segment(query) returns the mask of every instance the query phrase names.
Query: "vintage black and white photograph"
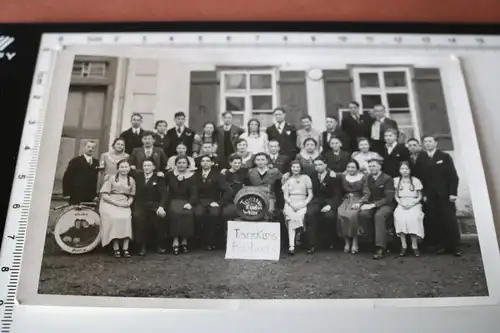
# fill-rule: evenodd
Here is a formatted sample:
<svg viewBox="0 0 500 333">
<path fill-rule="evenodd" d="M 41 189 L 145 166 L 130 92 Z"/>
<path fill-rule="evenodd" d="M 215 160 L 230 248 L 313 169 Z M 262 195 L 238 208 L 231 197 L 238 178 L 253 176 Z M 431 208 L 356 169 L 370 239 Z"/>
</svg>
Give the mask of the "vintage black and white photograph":
<svg viewBox="0 0 500 333">
<path fill-rule="evenodd" d="M 256 47 L 240 52 L 229 48 L 171 49 L 166 56 L 124 56 L 120 54 L 76 54 L 70 74 L 57 71 L 52 81 L 70 77 L 64 92 L 66 97 L 58 143 L 52 146 L 58 159 L 54 170 L 39 170 L 36 176 L 53 178 L 47 221 L 36 221 L 47 226 L 37 293 L 51 295 L 218 299 L 349 299 L 423 298 L 489 296 L 471 194 L 471 170 L 465 167 L 469 153 L 461 147 L 452 97 L 444 87 L 451 79 L 435 59 L 386 57 L 365 55 L 339 58 L 334 47 L 309 51 L 272 48 L 263 51 Z"/>
</svg>

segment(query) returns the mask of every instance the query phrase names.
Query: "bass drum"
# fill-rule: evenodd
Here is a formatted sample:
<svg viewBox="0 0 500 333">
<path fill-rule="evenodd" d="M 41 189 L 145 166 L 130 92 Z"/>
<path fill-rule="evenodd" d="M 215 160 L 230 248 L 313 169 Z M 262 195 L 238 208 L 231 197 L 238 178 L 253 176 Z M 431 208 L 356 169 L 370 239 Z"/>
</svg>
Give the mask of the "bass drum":
<svg viewBox="0 0 500 333">
<path fill-rule="evenodd" d="M 101 228 L 101 220 L 99 215 L 96 210 L 90 207 L 82 206 L 71 206 L 66 208 L 57 219 L 54 230 L 54 234 L 55 240 L 59 247 L 64 251 L 73 254 L 81 254 L 89 252 L 96 248 L 99 244 L 101 240 L 100 234 Z"/>
<path fill-rule="evenodd" d="M 236 211 L 238 215 L 242 220 L 247 221 L 253 221 L 264 220 L 267 215 L 269 211 L 270 205 L 270 193 L 264 188 L 256 186 L 246 186 L 239 191 L 235 197 L 234 202 L 236 206 Z"/>
</svg>

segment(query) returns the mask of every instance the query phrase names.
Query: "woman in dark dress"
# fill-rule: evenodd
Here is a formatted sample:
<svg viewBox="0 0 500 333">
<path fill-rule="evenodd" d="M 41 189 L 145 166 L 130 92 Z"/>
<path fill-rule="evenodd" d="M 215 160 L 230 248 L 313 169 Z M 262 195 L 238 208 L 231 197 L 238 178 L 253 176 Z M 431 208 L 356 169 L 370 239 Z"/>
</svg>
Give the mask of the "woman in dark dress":
<svg viewBox="0 0 500 333">
<path fill-rule="evenodd" d="M 331 137 L 329 143 L 330 149 L 324 155 L 327 161 L 327 165 L 328 169 L 340 174 L 346 171 L 347 164 L 350 160 L 350 154 L 346 151 L 342 150 L 343 146 L 342 145 L 342 141 L 337 137 Z"/>
<path fill-rule="evenodd" d="M 188 239 L 194 237 L 194 219 L 193 208 L 194 204 L 197 200 L 197 190 L 192 178 L 195 173 L 189 170 L 190 162 L 186 156 L 178 156 L 175 162 L 176 168 L 172 171 L 167 173 L 166 177 L 169 193 L 169 205 L 168 213 L 170 224 L 170 233 L 173 238 L 172 249 L 174 255 L 178 255 L 181 250 L 184 253 L 188 252 Z"/>
<path fill-rule="evenodd" d="M 359 211 L 362 203 L 367 201 L 369 197 L 369 191 L 367 181 L 367 177 L 360 170 L 359 164 L 356 160 L 352 160 L 347 164 L 346 173 L 341 175 L 341 180 L 343 195 L 343 200 L 338 209 L 337 225 L 338 235 L 345 240 L 344 252 L 354 254 L 358 252 Z"/>
</svg>

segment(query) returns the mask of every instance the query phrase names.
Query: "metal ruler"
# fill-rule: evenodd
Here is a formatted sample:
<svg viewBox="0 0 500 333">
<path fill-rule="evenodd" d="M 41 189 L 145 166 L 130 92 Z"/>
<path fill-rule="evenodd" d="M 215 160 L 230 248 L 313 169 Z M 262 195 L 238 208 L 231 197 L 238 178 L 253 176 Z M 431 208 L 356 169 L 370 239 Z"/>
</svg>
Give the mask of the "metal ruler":
<svg viewBox="0 0 500 333">
<path fill-rule="evenodd" d="M 51 84 L 53 71 L 58 53 L 68 46 L 138 46 L 159 48 L 200 46 L 205 47 L 235 47 L 239 46 L 258 47 L 274 46 L 347 48 L 419 50 L 457 52 L 483 52 L 500 50 L 500 37 L 496 36 L 400 34 L 277 33 L 165 33 L 66 33 L 45 35 L 41 44 L 20 146 L 0 257 L 0 306 L 1 318 L 0 333 L 10 333 L 17 304 L 16 297 L 31 200 L 45 115 Z"/>
</svg>

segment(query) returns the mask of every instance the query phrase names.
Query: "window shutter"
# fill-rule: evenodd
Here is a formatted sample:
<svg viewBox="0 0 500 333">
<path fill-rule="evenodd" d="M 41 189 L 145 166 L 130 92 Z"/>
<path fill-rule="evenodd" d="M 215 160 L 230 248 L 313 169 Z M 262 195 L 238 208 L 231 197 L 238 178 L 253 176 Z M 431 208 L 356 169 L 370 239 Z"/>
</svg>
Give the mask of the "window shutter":
<svg viewBox="0 0 500 333">
<path fill-rule="evenodd" d="M 438 142 L 438 148 L 444 150 L 454 150 L 449 120 L 441 79 L 440 71 L 436 68 L 414 68 L 413 73 L 413 79 L 418 107 L 419 117 L 421 125 L 421 133 L 424 135 L 436 135 Z"/>
<path fill-rule="evenodd" d="M 219 111 L 218 113 L 219 80 L 216 71 L 191 71 L 190 95 L 189 116 L 189 127 L 197 132 L 201 132 L 204 122 L 211 121 L 217 125 Z"/>
<path fill-rule="evenodd" d="M 288 122 L 298 127 L 300 126 L 300 118 L 304 115 L 308 115 L 307 106 L 306 74 L 304 71 L 281 71 L 278 83 L 279 86 L 280 106 L 286 110 L 287 114 L 286 118 Z"/>
<path fill-rule="evenodd" d="M 332 116 L 339 117 L 339 108 L 348 108 L 349 104 L 353 99 L 353 90 L 351 73 L 349 69 L 341 70 L 323 70 L 323 77 L 325 94 L 326 116 Z"/>
</svg>

